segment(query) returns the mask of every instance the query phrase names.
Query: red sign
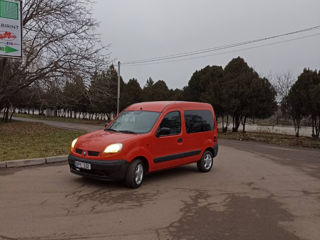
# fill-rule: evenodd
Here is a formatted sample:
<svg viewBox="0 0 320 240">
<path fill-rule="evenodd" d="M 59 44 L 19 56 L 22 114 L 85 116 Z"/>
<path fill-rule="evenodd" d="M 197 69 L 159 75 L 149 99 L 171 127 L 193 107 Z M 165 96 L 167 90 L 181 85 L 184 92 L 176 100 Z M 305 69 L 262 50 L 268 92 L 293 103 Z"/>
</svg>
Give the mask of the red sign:
<svg viewBox="0 0 320 240">
<path fill-rule="evenodd" d="M 10 32 L 4 31 L 6 32 L 0 32 L 0 39 L 3 40 L 12 40 L 16 39 L 16 35 L 15 35 Z"/>
</svg>

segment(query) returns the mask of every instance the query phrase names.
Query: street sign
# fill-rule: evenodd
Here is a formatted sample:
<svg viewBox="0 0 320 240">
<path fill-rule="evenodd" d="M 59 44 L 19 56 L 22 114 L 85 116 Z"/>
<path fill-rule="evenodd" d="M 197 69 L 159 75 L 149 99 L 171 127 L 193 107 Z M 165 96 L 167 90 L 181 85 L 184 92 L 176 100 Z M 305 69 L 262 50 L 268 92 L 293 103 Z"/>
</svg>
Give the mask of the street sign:
<svg viewBox="0 0 320 240">
<path fill-rule="evenodd" d="M 22 14 L 21 10 L 22 6 L 22 1 L 18 0 L 0 0 L 0 57 L 22 57 Z"/>
</svg>

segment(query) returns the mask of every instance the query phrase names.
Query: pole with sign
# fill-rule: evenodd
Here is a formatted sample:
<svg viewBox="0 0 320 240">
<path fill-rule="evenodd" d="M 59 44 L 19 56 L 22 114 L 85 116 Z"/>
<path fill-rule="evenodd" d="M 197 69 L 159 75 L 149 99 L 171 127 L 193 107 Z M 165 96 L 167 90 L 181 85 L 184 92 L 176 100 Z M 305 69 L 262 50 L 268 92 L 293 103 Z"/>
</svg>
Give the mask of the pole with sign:
<svg viewBox="0 0 320 240">
<path fill-rule="evenodd" d="M 0 57 L 16 57 L 21 58 L 22 56 L 22 0 L 0 0 Z"/>
</svg>

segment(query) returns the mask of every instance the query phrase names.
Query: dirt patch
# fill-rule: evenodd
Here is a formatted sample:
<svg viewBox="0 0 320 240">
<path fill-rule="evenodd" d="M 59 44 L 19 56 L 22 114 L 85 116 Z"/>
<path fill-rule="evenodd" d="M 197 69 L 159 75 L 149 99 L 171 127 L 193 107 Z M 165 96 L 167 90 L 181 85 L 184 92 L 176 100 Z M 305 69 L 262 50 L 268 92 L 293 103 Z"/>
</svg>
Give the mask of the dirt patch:
<svg viewBox="0 0 320 240">
<path fill-rule="evenodd" d="M 299 238 L 281 226 L 281 222 L 293 221 L 293 216 L 288 212 L 281 208 L 281 204 L 275 201 L 271 198 L 254 198 L 232 195 L 226 198 L 225 211 L 218 211 L 212 210 L 214 203 L 208 203 L 203 206 L 203 202 L 208 200 L 209 195 L 204 192 L 199 192 L 190 198 L 191 202 L 186 202 L 182 210 L 182 217 L 177 221 L 172 223 L 163 231 L 158 232 L 166 234 L 169 239 L 181 239 L 192 240 L 190 239 L 209 240 L 236 240 L 240 239 L 253 240 L 257 239 L 262 240 L 278 239 L 285 240 L 289 239 L 294 240 Z"/>
</svg>

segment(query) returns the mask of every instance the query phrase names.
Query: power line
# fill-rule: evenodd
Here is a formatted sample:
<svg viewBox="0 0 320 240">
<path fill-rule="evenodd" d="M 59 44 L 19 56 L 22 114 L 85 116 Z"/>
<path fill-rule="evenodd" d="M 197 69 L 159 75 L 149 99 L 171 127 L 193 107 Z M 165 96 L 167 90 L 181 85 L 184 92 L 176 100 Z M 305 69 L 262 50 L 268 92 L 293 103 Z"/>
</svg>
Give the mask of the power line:
<svg viewBox="0 0 320 240">
<path fill-rule="evenodd" d="M 254 49 L 270 46 L 278 45 L 284 43 L 291 42 L 304 39 L 320 36 L 320 32 L 316 34 L 308 35 L 301 37 L 285 40 L 275 42 L 266 44 L 259 45 L 251 47 L 243 48 L 229 51 L 219 52 L 221 53 L 210 54 L 199 56 L 185 58 L 169 60 L 167 61 L 163 60 L 156 62 L 139 63 L 133 64 L 128 64 L 127 66 L 131 67 L 132 66 L 137 66 L 150 65 L 166 63 L 177 62 L 191 60 L 204 58 L 209 57 L 222 55 L 232 53 L 244 51 Z"/>
<path fill-rule="evenodd" d="M 181 53 L 174 54 L 158 57 L 136 60 L 121 63 L 124 65 L 132 65 L 149 63 L 162 61 L 166 60 L 177 59 L 190 56 L 203 54 L 206 53 L 210 52 L 214 52 L 227 49 L 251 44 L 265 41 L 283 37 L 302 33 L 316 30 L 320 29 L 320 25 L 316 26 L 302 29 L 291 32 L 275 35 L 247 41 L 236 43 L 221 46 L 203 49 L 192 51 Z"/>
</svg>

